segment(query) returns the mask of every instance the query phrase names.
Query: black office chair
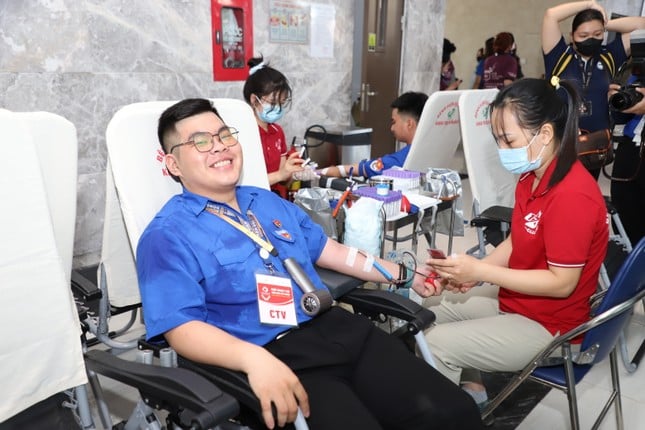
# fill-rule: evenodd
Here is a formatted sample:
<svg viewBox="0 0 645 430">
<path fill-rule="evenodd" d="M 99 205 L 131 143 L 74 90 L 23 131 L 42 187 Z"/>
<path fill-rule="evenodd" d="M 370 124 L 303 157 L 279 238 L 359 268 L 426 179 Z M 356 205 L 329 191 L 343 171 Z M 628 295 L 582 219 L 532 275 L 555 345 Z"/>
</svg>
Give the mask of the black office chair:
<svg viewBox="0 0 645 430">
<path fill-rule="evenodd" d="M 125 302 L 140 303 L 136 278 L 115 283 L 112 275 L 134 272 L 134 249 L 143 230 L 162 205 L 173 195 L 181 191 L 180 186 L 169 178 L 162 163 L 156 132 L 157 121 L 162 111 L 174 102 L 148 102 L 125 106 L 114 115 L 107 128 L 106 137 L 110 162 L 108 166 L 106 183 L 113 188 L 106 191 L 106 228 L 104 232 L 104 243 L 110 246 L 102 251 L 102 264 L 106 278 L 102 285 L 104 289 L 108 289 L 110 299 L 115 298 L 112 287 L 116 285 L 119 297 L 126 297 Z M 355 312 L 377 320 L 382 320 L 394 316 L 406 321 L 405 330 L 413 335 L 422 337 L 422 330 L 434 322 L 434 313 L 403 297 L 386 291 L 355 289 L 363 282 L 326 271 L 321 270 L 323 282 L 330 287 L 333 296 L 352 306 Z M 268 188 L 267 176 L 259 173 L 265 170 L 256 122 L 249 106 L 240 100 L 226 99 L 213 99 L 214 104 L 225 121 L 240 130 L 239 140 L 245 151 L 242 183 Z M 240 401 L 242 409 L 259 410 L 257 400 L 249 388 L 245 376 L 225 369 L 217 369 L 204 373 L 202 365 L 194 365 L 179 356 L 178 365 L 191 369 L 216 382 L 217 386 Z M 160 351 L 166 345 L 157 345 L 139 341 L 139 348 Z"/>
</svg>

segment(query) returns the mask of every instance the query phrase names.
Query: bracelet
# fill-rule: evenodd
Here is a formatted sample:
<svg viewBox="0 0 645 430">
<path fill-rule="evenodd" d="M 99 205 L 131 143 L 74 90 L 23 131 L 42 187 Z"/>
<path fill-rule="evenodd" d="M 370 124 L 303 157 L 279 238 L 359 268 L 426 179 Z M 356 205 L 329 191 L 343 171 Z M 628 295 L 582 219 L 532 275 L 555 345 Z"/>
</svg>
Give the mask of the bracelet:
<svg viewBox="0 0 645 430">
<path fill-rule="evenodd" d="M 407 279 L 405 276 L 407 273 L 405 266 L 403 263 L 399 263 L 399 272 L 397 280 L 397 284 L 403 283 L 403 281 Z"/>
<path fill-rule="evenodd" d="M 407 288 L 407 289 L 411 288 L 414 282 L 414 274 L 415 276 L 414 270 L 408 267 L 402 263 L 399 263 L 399 274 L 398 278 L 395 283 L 400 288 Z"/>
<path fill-rule="evenodd" d="M 406 289 L 412 288 L 414 282 L 415 274 L 415 273 L 412 268 L 406 267 L 406 278 L 407 280 L 404 285 L 403 288 L 408 288 Z"/>
</svg>

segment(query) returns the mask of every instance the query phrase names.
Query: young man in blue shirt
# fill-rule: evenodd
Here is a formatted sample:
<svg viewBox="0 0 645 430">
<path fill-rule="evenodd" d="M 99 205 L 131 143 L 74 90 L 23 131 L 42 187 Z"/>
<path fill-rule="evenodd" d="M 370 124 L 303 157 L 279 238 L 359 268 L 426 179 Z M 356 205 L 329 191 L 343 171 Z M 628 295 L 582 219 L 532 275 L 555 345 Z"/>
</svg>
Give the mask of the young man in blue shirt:
<svg viewBox="0 0 645 430">
<path fill-rule="evenodd" d="M 393 167 L 402 167 L 408 154 L 422 111 L 429 96 L 420 92 L 406 92 L 395 99 L 390 105 L 392 109 L 390 130 L 397 141 L 405 143 L 404 147 L 398 151 L 371 160 L 365 159 L 351 165 L 342 165 L 326 167 L 319 172 L 323 175 L 333 177 L 348 177 L 351 169 L 353 176 L 361 176 L 365 178 L 369 178 L 376 175 L 380 175 L 383 171 Z"/>
<path fill-rule="evenodd" d="M 325 237 L 321 228 L 296 206 L 265 189 L 237 185 L 241 175 L 243 154 L 234 130 L 226 126 L 208 100 L 188 99 L 169 107 L 160 118 L 158 132 L 169 172 L 182 183 L 183 191 L 169 200 L 144 232 L 137 247 L 137 269 L 148 339 L 163 336 L 179 354 L 191 360 L 244 372 L 261 405 L 264 422 L 269 429 L 295 421 L 298 405 L 312 429 L 394 428 L 425 429 L 429 426 L 445 429 L 477 429 L 482 427 L 477 408 L 469 396 L 408 350 L 401 341 L 381 331 L 368 320 L 336 307 L 312 319 L 298 305 L 303 293 L 292 281 L 282 261 L 287 258 L 296 259 L 317 289 L 326 289 L 314 269 L 314 264 L 370 281 L 383 282 L 386 278 L 372 265 L 373 259 Z M 425 275 L 410 273 L 409 283 L 422 297 L 436 293 L 433 286 L 424 282 Z M 400 271 L 396 264 L 376 259 L 390 274 Z M 416 269 L 428 273 L 426 266 Z"/>
</svg>

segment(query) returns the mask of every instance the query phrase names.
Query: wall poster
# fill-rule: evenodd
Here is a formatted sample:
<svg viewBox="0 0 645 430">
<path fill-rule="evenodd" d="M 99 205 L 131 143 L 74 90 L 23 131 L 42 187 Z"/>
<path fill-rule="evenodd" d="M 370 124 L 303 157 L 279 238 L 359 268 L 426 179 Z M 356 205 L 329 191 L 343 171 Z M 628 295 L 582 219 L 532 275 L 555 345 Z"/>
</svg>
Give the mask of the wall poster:
<svg viewBox="0 0 645 430">
<path fill-rule="evenodd" d="M 273 43 L 287 43 L 308 44 L 309 40 L 309 30 L 311 18 L 310 13 L 310 7 L 308 2 L 293 0 L 269 0 L 269 41 Z"/>
</svg>

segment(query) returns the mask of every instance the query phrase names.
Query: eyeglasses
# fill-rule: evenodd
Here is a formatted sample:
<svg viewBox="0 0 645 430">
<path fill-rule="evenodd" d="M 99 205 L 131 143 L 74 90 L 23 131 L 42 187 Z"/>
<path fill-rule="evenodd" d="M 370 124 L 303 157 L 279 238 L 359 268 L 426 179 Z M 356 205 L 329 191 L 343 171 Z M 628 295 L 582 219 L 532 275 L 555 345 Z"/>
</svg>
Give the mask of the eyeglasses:
<svg viewBox="0 0 645 430">
<path fill-rule="evenodd" d="M 292 100 L 291 98 L 287 98 L 281 101 L 273 99 L 274 100 L 268 100 L 263 97 L 261 98 L 259 97 L 257 98 L 261 104 L 265 103 L 268 104 L 274 109 L 278 108 L 284 110 L 289 110 L 291 106 Z"/>
<path fill-rule="evenodd" d="M 215 144 L 215 137 L 223 145 L 228 148 L 234 146 L 238 143 L 237 136 L 240 132 L 238 130 L 232 127 L 223 127 L 214 134 L 207 132 L 198 132 L 192 135 L 189 141 L 177 144 L 171 147 L 168 153 L 172 153 L 175 148 L 185 145 L 193 145 L 198 152 L 208 152 L 212 150 Z"/>
</svg>

